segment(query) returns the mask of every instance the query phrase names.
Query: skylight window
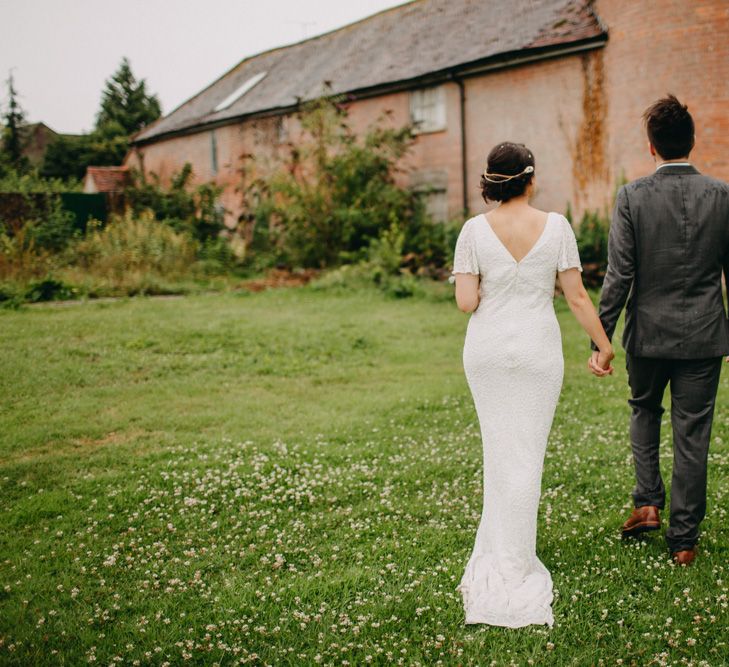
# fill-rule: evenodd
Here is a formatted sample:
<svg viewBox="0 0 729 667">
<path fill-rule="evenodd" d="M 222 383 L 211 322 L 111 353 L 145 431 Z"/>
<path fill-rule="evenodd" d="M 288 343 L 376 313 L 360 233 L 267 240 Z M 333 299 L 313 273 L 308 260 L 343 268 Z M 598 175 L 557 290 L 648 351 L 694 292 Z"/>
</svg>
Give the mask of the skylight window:
<svg viewBox="0 0 729 667">
<path fill-rule="evenodd" d="M 221 111 L 227 108 L 249 91 L 266 76 L 267 72 L 263 72 L 259 73 L 248 79 L 237 89 L 218 104 L 214 109 L 215 112 Z"/>
</svg>

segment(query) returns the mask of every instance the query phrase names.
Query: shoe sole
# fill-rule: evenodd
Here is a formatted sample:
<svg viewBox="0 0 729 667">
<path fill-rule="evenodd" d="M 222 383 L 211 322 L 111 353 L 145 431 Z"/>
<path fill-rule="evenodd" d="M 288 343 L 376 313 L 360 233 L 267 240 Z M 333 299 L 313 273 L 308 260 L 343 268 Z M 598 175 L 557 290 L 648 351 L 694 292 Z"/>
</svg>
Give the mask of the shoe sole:
<svg viewBox="0 0 729 667">
<path fill-rule="evenodd" d="M 654 531 L 660 529 L 660 523 L 650 522 L 644 522 L 633 527 L 628 530 L 622 530 L 621 533 L 623 538 L 629 538 L 638 536 L 646 532 Z"/>
</svg>

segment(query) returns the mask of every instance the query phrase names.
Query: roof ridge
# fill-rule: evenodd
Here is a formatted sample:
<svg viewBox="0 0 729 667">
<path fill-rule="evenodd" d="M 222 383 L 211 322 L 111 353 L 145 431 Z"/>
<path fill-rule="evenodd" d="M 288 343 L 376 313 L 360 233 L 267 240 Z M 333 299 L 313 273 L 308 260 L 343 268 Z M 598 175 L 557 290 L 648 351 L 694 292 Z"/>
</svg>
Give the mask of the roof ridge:
<svg viewBox="0 0 729 667">
<path fill-rule="evenodd" d="M 429 1 L 427 0 L 404 0 L 406 1 L 392 7 L 386 8 L 357 20 L 346 23 L 340 26 L 313 36 L 260 51 L 244 57 L 199 91 L 183 101 L 158 119 L 142 128 L 138 132 L 131 136 L 132 141 L 139 134 L 151 128 L 156 124 L 171 115 L 183 106 L 194 100 L 248 61 L 269 54 L 288 49 L 295 46 L 319 39 L 358 24 L 363 23 L 388 12 L 401 9 L 406 6 Z"/>
<path fill-rule="evenodd" d="M 515 58 L 505 59 L 506 55 L 518 56 L 529 52 L 532 57 L 548 57 L 565 48 L 594 48 L 605 43 L 606 31 L 591 6 L 592 0 L 442 0 L 410 0 L 323 33 L 246 56 L 206 86 L 159 119 L 133 135 L 132 143 L 138 145 L 166 136 L 207 126 L 228 124 L 248 116 L 292 109 L 302 100 L 311 98 L 324 81 L 334 81 L 333 93 L 364 91 L 369 95 L 388 86 L 416 85 L 418 80 L 492 61 L 492 68 L 513 64 Z M 216 104 L 232 93 L 242 80 L 264 70 L 269 74 L 260 84 L 231 104 L 228 110 L 215 111 Z M 515 26 L 510 20 L 512 7 L 523 20 Z"/>
</svg>

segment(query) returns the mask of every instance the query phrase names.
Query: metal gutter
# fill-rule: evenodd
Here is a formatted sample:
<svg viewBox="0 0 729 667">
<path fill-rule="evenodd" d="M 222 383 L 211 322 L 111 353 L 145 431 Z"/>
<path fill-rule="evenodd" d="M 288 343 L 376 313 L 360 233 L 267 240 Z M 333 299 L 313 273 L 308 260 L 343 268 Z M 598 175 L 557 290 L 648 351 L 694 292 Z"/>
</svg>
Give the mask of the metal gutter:
<svg viewBox="0 0 729 667">
<path fill-rule="evenodd" d="M 463 215 L 466 216 L 468 212 L 468 194 L 467 185 L 468 181 L 467 164 L 466 119 L 465 98 L 465 86 L 462 78 L 453 75 L 453 80 L 457 85 L 459 89 L 460 123 L 461 162 L 462 194 L 462 201 Z"/>
</svg>

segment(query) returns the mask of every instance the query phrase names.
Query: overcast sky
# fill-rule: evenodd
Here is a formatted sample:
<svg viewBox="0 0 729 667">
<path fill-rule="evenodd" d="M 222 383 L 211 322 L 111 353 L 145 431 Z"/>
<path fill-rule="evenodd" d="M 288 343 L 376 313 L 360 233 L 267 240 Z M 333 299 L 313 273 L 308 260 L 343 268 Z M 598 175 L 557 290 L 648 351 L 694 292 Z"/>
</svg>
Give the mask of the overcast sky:
<svg viewBox="0 0 729 667">
<path fill-rule="evenodd" d="M 129 0 L 119 3 L 100 0 L 0 0 L 0 106 L 4 111 L 7 100 L 6 80 L 11 69 L 28 121 L 42 121 L 58 132 L 78 133 L 92 129 L 105 80 L 117 69 L 123 56 L 129 57 L 135 77 L 146 79 L 148 90 L 158 95 L 165 114 L 210 83 L 246 56 L 331 30 L 386 8 L 402 4 L 402 0 Z"/>
</svg>

